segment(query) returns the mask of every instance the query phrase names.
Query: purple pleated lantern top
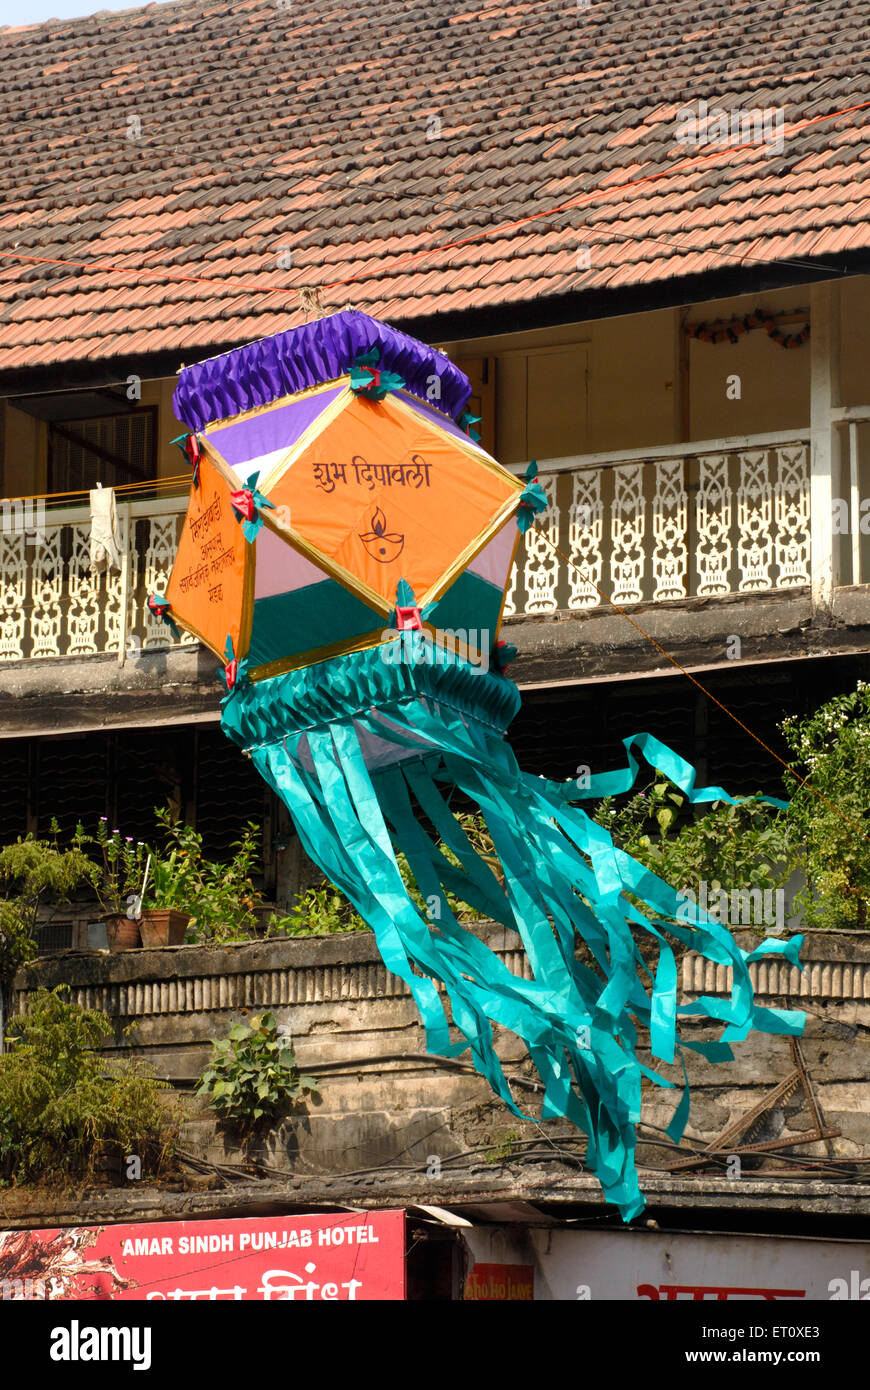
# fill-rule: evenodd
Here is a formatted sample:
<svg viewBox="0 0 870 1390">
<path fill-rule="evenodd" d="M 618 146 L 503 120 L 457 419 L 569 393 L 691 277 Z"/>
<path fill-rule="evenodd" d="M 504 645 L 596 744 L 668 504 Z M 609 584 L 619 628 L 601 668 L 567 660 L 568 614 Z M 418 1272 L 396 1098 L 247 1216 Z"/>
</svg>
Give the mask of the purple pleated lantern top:
<svg viewBox="0 0 870 1390">
<path fill-rule="evenodd" d="M 173 399 L 176 416 L 192 431 L 348 374 L 355 361 L 373 348 L 379 349 L 378 368 L 399 374 L 407 391 L 440 413 L 458 422 L 472 392 L 468 377 L 442 353 L 356 310 L 346 310 L 243 346 L 182 369 Z M 438 379 L 437 390 L 433 391 L 433 377 Z"/>
</svg>

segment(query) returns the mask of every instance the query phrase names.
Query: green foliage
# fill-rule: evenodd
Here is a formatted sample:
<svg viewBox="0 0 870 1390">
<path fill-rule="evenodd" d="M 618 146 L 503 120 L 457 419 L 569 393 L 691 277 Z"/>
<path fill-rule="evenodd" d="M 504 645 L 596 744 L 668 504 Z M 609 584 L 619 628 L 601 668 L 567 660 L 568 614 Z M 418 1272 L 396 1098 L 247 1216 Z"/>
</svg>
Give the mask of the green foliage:
<svg viewBox="0 0 870 1390">
<path fill-rule="evenodd" d="M 67 985 L 54 990 L 38 989 L 32 996 L 27 1014 L 14 1019 L 10 1032 L 9 1051 L 0 1057 L 0 1173 L 7 1179 L 24 1182 L 50 1181 L 59 1177 L 92 1177 L 96 1159 L 107 1152 L 120 1160 L 131 1153 L 140 1156 L 143 1172 L 157 1176 L 170 1162 L 177 1134 L 177 1121 L 160 1097 L 166 1086 L 133 1061 L 113 1062 L 100 1056 L 100 1045 L 113 1031 L 107 1015 L 66 1001 L 62 996 Z"/>
<path fill-rule="evenodd" d="M 154 813 L 164 833 L 164 848 L 160 851 L 153 850 L 148 884 L 142 907 L 172 908 L 188 913 L 191 918 L 187 933 L 189 940 L 222 944 L 251 939 L 257 935 L 258 919 L 256 908 L 262 901 L 262 894 L 254 887 L 253 876 L 259 857 L 260 829 L 254 821 L 246 825 L 240 839 L 232 845 L 232 857 L 226 862 L 210 861 L 202 853 L 203 836 L 190 826 L 172 819 L 168 807 Z"/>
<path fill-rule="evenodd" d="M 33 959 L 36 954 L 37 919 L 40 907 L 48 903 L 58 904 L 67 901 L 73 890 L 86 883 L 94 887 L 96 872 L 95 867 L 77 843 L 67 850 L 60 849 L 57 842 L 58 825 L 52 820 L 52 839 L 46 840 L 29 835 L 0 849 L 0 992 L 4 1001 L 17 967 Z M 3 1011 L 0 1007 L 0 1048 L 2 1048 Z"/>
<path fill-rule="evenodd" d="M 521 1133 L 514 1129 L 505 1129 L 488 1133 L 484 1137 L 485 1142 L 491 1145 L 483 1154 L 484 1161 L 493 1164 L 499 1163 L 513 1156 L 516 1148 L 522 1139 Z"/>
<path fill-rule="evenodd" d="M 299 896 L 288 914 L 282 915 L 274 914 L 266 927 L 269 936 L 286 935 L 297 937 L 314 937 L 369 929 L 367 924 L 338 889 L 327 882 L 320 886 L 311 888 Z M 490 865 L 498 878 L 502 880 L 502 872 L 482 812 L 461 814 L 457 818 L 476 852 Z M 396 848 L 396 858 L 399 871 L 410 898 L 422 916 L 428 917 L 427 906 L 417 886 L 405 854 Z M 450 893 L 446 893 L 448 906 L 459 922 L 475 921 L 479 914 Z M 436 845 L 451 865 L 461 868 L 459 859 L 440 839 Z"/>
<path fill-rule="evenodd" d="M 711 888 L 772 889 L 786 883 L 799 854 L 797 837 L 786 813 L 754 799 L 732 805 L 721 801 L 702 811 L 696 811 L 678 789 L 658 772 L 656 780 L 618 809 L 612 797 L 601 801 L 593 818 L 610 832 L 616 844 L 677 890 L 694 889 L 704 880 Z"/>
<path fill-rule="evenodd" d="M 793 759 L 786 783 L 791 799 L 789 818 L 804 846 L 807 887 L 796 900 L 807 925 L 826 928 L 850 925 L 865 928 L 870 922 L 870 753 L 870 685 L 860 682 L 854 692 L 833 698 L 804 720 L 791 717 L 780 726 Z M 809 782 L 814 790 L 801 784 L 800 777 Z"/>
<path fill-rule="evenodd" d="M 310 888 L 298 897 L 289 913 L 283 915 L 273 914 L 267 925 L 267 935 L 272 936 L 314 937 L 351 932 L 368 929 L 367 923 L 356 913 L 347 899 L 335 887 L 327 883 L 322 886 Z"/>
<path fill-rule="evenodd" d="M 315 1078 L 298 1073 L 292 1047 L 278 1036 L 275 1018 L 271 1013 L 263 1013 L 234 1025 L 227 1038 L 214 1043 L 209 1064 L 200 1077 L 196 1094 L 209 1098 L 209 1104 L 225 1119 L 247 1134 L 260 1123 L 274 1118 L 302 1099 L 304 1093 L 316 1093 L 318 1089 Z"/>
</svg>

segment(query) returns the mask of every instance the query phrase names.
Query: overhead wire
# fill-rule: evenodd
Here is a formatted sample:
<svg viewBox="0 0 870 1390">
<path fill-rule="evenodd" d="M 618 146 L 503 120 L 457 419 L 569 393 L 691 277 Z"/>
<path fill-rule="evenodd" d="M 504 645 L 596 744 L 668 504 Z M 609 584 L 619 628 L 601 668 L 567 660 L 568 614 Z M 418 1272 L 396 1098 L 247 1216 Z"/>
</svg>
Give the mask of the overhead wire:
<svg viewBox="0 0 870 1390">
<path fill-rule="evenodd" d="M 165 477 L 131 483 L 113 485 L 113 491 L 131 496 L 134 492 L 147 492 L 158 490 L 180 489 L 188 485 L 190 480 L 189 475 L 174 475 L 169 477 Z M 88 499 L 92 488 L 73 491 L 36 494 L 28 495 L 4 500 L 13 502 L 44 501 L 51 505 L 65 499 Z"/>
</svg>

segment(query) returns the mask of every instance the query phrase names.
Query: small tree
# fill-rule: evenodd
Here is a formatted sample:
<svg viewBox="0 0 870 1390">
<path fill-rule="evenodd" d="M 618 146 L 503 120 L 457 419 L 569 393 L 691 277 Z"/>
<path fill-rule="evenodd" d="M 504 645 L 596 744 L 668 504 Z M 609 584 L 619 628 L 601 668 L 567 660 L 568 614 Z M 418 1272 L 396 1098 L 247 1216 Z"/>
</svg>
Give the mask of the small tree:
<svg viewBox="0 0 870 1390">
<path fill-rule="evenodd" d="M 870 925 L 870 717 L 870 685 L 861 681 L 854 692 L 832 698 L 806 719 L 787 718 L 780 727 L 794 759 L 784 780 L 792 799 L 788 815 L 804 846 L 807 887 L 797 898 L 805 920 L 810 926 L 835 927 L 850 923 L 862 929 Z"/>
<path fill-rule="evenodd" d="M 5 1023 L 9 1012 L 12 984 L 17 967 L 35 958 L 38 915 L 41 907 L 47 902 L 57 904 L 67 902 L 73 891 L 84 883 L 94 886 L 96 868 L 79 846 L 66 850 L 60 849 L 57 842 L 58 825 L 52 820 L 52 840 L 41 840 L 30 835 L 0 849 L 0 990 L 0 1055 L 4 1049 Z"/>
<path fill-rule="evenodd" d="M 136 1154 L 153 1175 L 159 1175 L 173 1151 L 177 1133 L 176 1119 L 161 1097 L 169 1087 L 145 1071 L 141 1063 L 127 1059 L 115 1060 L 102 1056 L 101 1045 L 114 1029 L 106 1014 L 67 1001 L 68 985 L 52 990 L 38 989 L 30 999 L 27 1013 L 16 1017 L 9 1031 L 9 1049 L 0 1060 L 0 1175 L 24 1182 L 66 1176 L 90 1177 L 101 1150 L 113 1150 L 117 1159 Z"/>
<path fill-rule="evenodd" d="M 315 1077 L 299 1074 L 291 1044 L 279 1036 L 274 1015 L 268 1012 L 256 1015 L 233 1026 L 227 1038 L 214 1042 L 209 1064 L 200 1076 L 196 1094 L 207 1098 L 209 1104 L 225 1120 L 236 1126 L 246 1141 L 262 1123 L 273 1120 L 301 1100 L 305 1093 L 319 1093 Z"/>
</svg>

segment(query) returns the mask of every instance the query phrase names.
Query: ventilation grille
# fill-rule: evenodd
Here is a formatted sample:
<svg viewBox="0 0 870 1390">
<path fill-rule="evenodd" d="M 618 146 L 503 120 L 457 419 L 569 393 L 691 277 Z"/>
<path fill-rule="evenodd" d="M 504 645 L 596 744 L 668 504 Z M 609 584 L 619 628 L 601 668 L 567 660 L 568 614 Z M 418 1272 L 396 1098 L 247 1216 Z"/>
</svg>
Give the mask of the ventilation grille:
<svg viewBox="0 0 870 1390">
<path fill-rule="evenodd" d="M 69 921 L 66 922 L 54 922 L 37 927 L 37 950 L 40 955 L 71 949 L 73 945 L 74 924 Z"/>
</svg>

